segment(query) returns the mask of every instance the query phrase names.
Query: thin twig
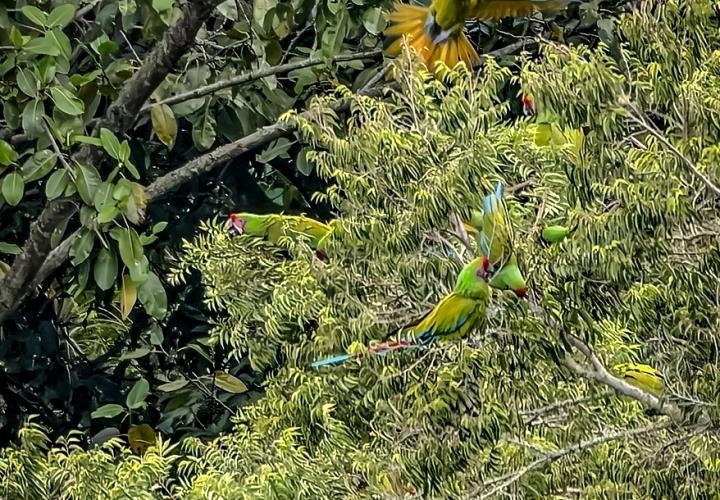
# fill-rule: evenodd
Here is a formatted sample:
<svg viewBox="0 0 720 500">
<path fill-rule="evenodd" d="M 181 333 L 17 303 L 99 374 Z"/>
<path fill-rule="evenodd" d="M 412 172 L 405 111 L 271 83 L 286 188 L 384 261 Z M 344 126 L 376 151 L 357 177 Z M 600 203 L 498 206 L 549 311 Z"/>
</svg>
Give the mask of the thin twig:
<svg viewBox="0 0 720 500">
<path fill-rule="evenodd" d="M 660 424 L 655 424 L 635 429 L 628 430 L 600 436 L 589 440 L 585 440 L 568 447 L 546 455 L 533 461 L 526 466 L 512 473 L 493 479 L 487 481 L 467 495 L 468 498 L 478 498 L 482 499 L 495 496 L 509 486 L 513 484 L 529 473 L 541 467 L 546 464 L 554 462 L 569 455 L 581 452 L 590 449 L 608 442 L 658 431 L 665 429 L 671 426 L 671 422 L 667 421 Z M 490 491 L 480 494 L 486 487 L 496 485 Z"/>
<path fill-rule="evenodd" d="M 324 64 L 326 60 L 319 57 L 315 57 L 299 61 L 260 69 L 243 73 L 230 79 L 224 80 L 173 96 L 155 103 L 146 105 L 141 109 L 141 113 L 146 112 L 153 106 L 164 104 L 170 105 L 211 94 L 223 89 L 254 81 L 269 76 L 290 72 L 295 70 Z M 366 59 L 375 59 L 382 55 L 381 51 L 366 52 L 351 54 L 343 54 L 333 57 L 332 62 L 335 63 Z"/>
</svg>

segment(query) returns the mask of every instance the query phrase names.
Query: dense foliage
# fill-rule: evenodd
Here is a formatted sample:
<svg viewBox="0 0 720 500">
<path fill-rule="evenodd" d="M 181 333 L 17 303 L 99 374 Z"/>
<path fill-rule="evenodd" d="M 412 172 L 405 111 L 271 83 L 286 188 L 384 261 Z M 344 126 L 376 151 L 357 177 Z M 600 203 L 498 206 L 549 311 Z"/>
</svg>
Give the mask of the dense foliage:
<svg viewBox="0 0 720 500">
<path fill-rule="evenodd" d="M 216 193 L 195 207 L 205 222 L 164 239 L 161 225 L 146 224 L 142 243 L 155 249 L 134 271 L 122 256 L 122 234 L 139 234 L 129 207 L 134 185 L 114 205 L 123 224 L 97 222 L 104 207 L 97 205 L 80 230 L 117 243 L 116 273 L 105 277 L 116 297 L 89 286 L 84 262 L 108 262 L 99 244 L 73 245 L 77 269 L 65 272 L 49 298 L 32 298 L 30 305 L 54 301 L 55 311 L 17 313 L 4 348 L 32 358 L 57 348 L 57 330 L 74 350 L 89 397 L 71 424 L 87 427 L 92 408 L 96 445 L 79 432 L 51 439 L 61 426 L 39 411 L 43 396 L 18 405 L 28 413 L 40 413 L 0 455 L 0 481 L 4 497 L 137 498 L 452 497 L 711 497 L 719 488 L 716 428 L 720 374 L 717 369 L 718 275 L 717 159 L 720 59 L 716 1 L 642 3 L 616 22 L 602 18 L 597 26 L 604 42 L 592 47 L 543 41 L 539 57 L 523 59 L 515 67 L 490 57 L 476 73 L 450 68 L 438 80 L 417 67 L 409 55 L 396 62 L 396 87 L 382 95 L 352 94 L 370 78 L 342 76 L 346 85 L 309 101 L 305 112 L 290 111 L 281 116 L 285 127 L 296 130 L 296 143 L 278 141 L 254 162 L 279 167 L 283 153 L 299 154 L 290 180 L 265 166 L 245 178 L 263 188 L 269 198 L 285 193 L 286 205 L 337 220 L 324 262 L 300 239 L 285 238 L 276 246 L 247 237 L 232 237 L 207 206 L 222 207 L 227 197 Z M 488 329 L 460 342 L 350 361 L 338 368 L 309 370 L 308 362 L 331 353 L 359 349 L 427 311 L 452 285 L 457 272 L 477 251 L 453 219 L 466 217 L 498 179 L 505 182 L 522 266 L 531 287 L 527 300 L 496 291 L 488 315 Z M 658 413 L 636 398 L 610 391 L 603 367 L 627 361 L 647 363 L 664 372 L 667 389 Z M 150 317 L 134 310 L 132 326 L 110 314 L 128 314 L 121 260 L 130 278 L 153 262 L 153 275 L 171 291 L 169 314 L 161 307 L 166 292 L 138 294 Z M 256 3 L 253 17 L 267 48 L 286 40 L 295 48 L 307 33 L 294 37 L 282 30 L 290 4 L 277 4 L 264 16 Z M 131 450 L 112 437 L 125 422 L 148 421 L 162 434 L 156 447 Z M 210 108 L 224 113 L 240 97 L 217 93 L 187 114 L 196 148 Z M 344 26 L 341 40 L 374 39 L 376 5 L 363 7 L 363 37 Z M 152 223 L 183 218 L 188 210 L 177 199 L 147 213 Z M 574 228 L 561 244 L 547 246 L 538 236 L 550 222 Z M 318 10 L 310 24 L 324 48 L 343 23 L 326 26 Z M 539 115 L 519 118 L 518 92 L 533 97 Z M 3 207 L 0 216 L 18 218 L 9 235 L 24 236 L 19 212 Z M 293 105 L 287 102 L 265 118 L 271 121 Z M 165 172 L 178 154 L 176 145 L 166 156 Z M 21 358 L 14 361 L 24 374 L 33 363 Z M 233 431 L 217 435 L 236 412 Z M 33 147 L 59 160 L 39 139 Z M 6 147 L 10 174 L 18 163 Z M 137 9 L 151 31 L 149 10 Z M 144 160 L 153 166 L 160 144 Z M 108 153 L 124 167 L 133 164 Z"/>
</svg>

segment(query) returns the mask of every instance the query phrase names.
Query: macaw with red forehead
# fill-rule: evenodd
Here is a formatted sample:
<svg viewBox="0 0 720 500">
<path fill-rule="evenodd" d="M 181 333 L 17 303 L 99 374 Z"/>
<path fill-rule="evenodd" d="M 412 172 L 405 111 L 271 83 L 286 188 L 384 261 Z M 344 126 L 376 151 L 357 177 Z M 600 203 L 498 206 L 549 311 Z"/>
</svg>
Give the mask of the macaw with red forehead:
<svg viewBox="0 0 720 500">
<path fill-rule="evenodd" d="M 517 257 L 514 251 L 514 232 L 503 195 L 503 183 L 498 181 L 495 191 L 484 198 L 483 211 L 473 211 L 470 220 L 464 222 L 464 226 L 468 233 L 473 234 L 483 255 L 488 258 L 491 278 L 490 283 L 491 287 L 503 290 L 512 289 L 518 297 L 524 297 L 527 293 L 527 285 L 518 265 Z"/>
<path fill-rule="evenodd" d="M 472 329 L 485 328 L 486 309 L 491 297 L 491 291 L 488 285 L 488 274 L 489 262 L 487 257 L 483 256 L 475 259 L 466 265 L 458 275 L 454 289 L 447 295 L 429 312 L 417 322 L 400 330 L 401 338 L 370 346 L 369 354 L 384 354 L 392 350 L 425 346 L 436 342 L 460 339 L 467 335 Z M 315 368 L 330 365 L 336 365 L 359 355 L 347 354 L 340 354 L 314 362 L 310 365 Z"/>
<path fill-rule="evenodd" d="M 244 234 L 262 238 L 271 243 L 276 244 L 281 236 L 287 236 L 297 233 L 310 237 L 308 243 L 320 258 L 326 258 L 325 249 L 325 243 L 332 230 L 331 224 L 329 225 L 304 216 L 277 214 L 269 214 L 261 215 L 244 212 L 239 213 L 231 213 L 228 219 L 228 224 L 240 235 Z"/>
</svg>

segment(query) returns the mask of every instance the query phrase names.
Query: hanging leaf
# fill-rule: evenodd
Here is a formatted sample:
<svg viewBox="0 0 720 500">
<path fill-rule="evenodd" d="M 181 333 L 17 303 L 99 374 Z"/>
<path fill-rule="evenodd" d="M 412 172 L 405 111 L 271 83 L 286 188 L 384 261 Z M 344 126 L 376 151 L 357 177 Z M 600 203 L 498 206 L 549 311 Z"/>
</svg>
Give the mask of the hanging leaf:
<svg viewBox="0 0 720 500">
<path fill-rule="evenodd" d="M 134 306 L 137 299 L 137 288 L 128 275 L 123 275 L 122 282 L 122 286 L 120 292 L 120 297 L 121 313 L 122 319 L 127 319 Z"/>
<path fill-rule="evenodd" d="M 99 173 L 94 166 L 80 165 L 76 172 L 75 186 L 77 187 L 78 193 L 84 202 L 88 205 L 93 205 L 95 195 L 98 188 L 102 181 Z"/>
<path fill-rule="evenodd" d="M 94 245 L 95 237 L 95 232 L 88 229 L 83 228 L 78 236 L 73 240 L 69 254 L 71 263 L 76 267 L 78 266 L 87 260 L 91 253 Z"/>
<path fill-rule="evenodd" d="M 25 185 L 21 175 L 16 172 L 11 172 L 2 179 L 2 185 L 1 192 L 6 202 L 11 206 L 17 206 L 23 198 Z"/>
<path fill-rule="evenodd" d="M 126 404 L 128 408 L 135 409 L 144 405 L 144 402 L 149 393 L 149 389 L 150 387 L 148 381 L 144 378 L 140 378 L 133 386 L 129 392 L 126 399 Z"/>
<path fill-rule="evenodd" d="M 189 381 L 183 378 L 160 385 L 161 386 L 156 386 L 158 390 L 165 392 L 172 392 L 181 389 L 187 385 Z"/>
<path fill-rule="evenodd" d="M 177 133 L 177 122 L 171 108 L 167 104 L 153 105 L 150 110 L 153 127 L 155 133 L 160 141 L 168 147 L 168 149 L 172 149 Z"/>
<path fill-rule="evenodd" d="M 136 454 L 141 455 L 145 453 L 151 446 L 155 446 L 157 439 L 157 434 L 149 424 L 132 425 L 128 430 L 128 438 L 130 449 Z"/>
<path fill-rule="evenodd" d="M 54 87 L 50 89 L 52 100 L 60 111 L 72 116 L 84 114 L 84 102 L 75 96 L 67 89 L 60 87 Z"/>
<path fill-rule="evenodd" d="M 154 318 L 158 320 L 163 320 L 167 313 L 167 296 L 164 288 L 159 278 L 154 273 L 150 272 L 145 282 L 138 288 L 138 297 L 140 301 L 144 306 L 147 312 Z"/>
<path fill-rule="evenodd" d="M 108 290 L 112 288 L 116 280 L 118 269 L 118 262 L 116 252 L 111 248 L 102 248 L 98 253 L 94 263 L 93 274 L 95 282 L 100 289 L 104 291 Z"/>
<path fill-rule="evenodd" d="M 92 419 L 103 418 L 112 418 L 120 414 L 125 410 L 124 407 L 118 404 L 107 404 L 98 408 L 90 414 Z"/>
<path fill-rule="evenodd" d="M 116 159 L 121 159 L 122 157 L 120 142 L 117 137 L 113 132 L 106 128 L 101 128 L 100 135 L 100 139 L 102 146 L 109 155 Z"/>
<path fill-rule="evenodd" d="M 51 200 L 55 199 L 61 196 L 68 185 L 70 181 L 66 170 L 62 169 L 55 172 L 50 176 L 45 186 L 45 192 L 48 199 Z"/>
<path fill-rule="evenodd" d="M 215 385 L 225 391 L 237 394 L 243 393 L 248 391 L 248 389 L 244 382 L 230 374 L 223 371 L 215 371 Z"/>
<path fill-rule="evenodd" d="M 207 110 L 193 123 L 192 134 L 193 142 L 197 148 L 199 150 L 203 151 L 209 149 L 214 144 L 216 136 L 216 120 Z"/>
<path fill-rule="evenodd" d="M 110 231 L 110 236 L 118 242 L 118 246 L 121 259 L 128 268 L 132 280 L 137 283 L 142 283 L 148 278 L 148 270 L 149 264 L 143 252 L 143 246 L 135 230 L 131 228 L 115 228 Z"/>
<path fill-rule="evenodd" d="M 44 111 L 44 106 L 42 100 L 36 99 L 25 104 L 22 115 L 22 126 L 27 135 L 33 138 L 37 138 L 44 133 L 43 121 Z"/>
</svg>

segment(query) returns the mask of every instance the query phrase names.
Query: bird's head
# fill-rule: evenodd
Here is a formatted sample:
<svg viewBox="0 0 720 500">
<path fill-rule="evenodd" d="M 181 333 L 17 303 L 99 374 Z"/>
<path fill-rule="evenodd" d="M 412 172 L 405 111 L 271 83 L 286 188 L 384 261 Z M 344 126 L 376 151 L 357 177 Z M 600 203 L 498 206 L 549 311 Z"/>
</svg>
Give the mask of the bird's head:
<svg viewBox="0 0 720 500">
<path fill-rule="evenodd" d="M 536 110 L 534 102 L 532 98 L 528 95 L 523 95 L 522 99 L 521 99 L 523 107 L 523 113 L 527 116 L 531 116 L 536 114 Z"/>
<path fill-rule="evenodd" d="M 228 219 L 228 224 L 230 228 L 234 229 L 237 233 L 241 235 L 244 233 L 246 224 L 247 224 L 247 220 L 240 215 L 242 214 L 235 213 L 231 213 Z"/>
</svg>

